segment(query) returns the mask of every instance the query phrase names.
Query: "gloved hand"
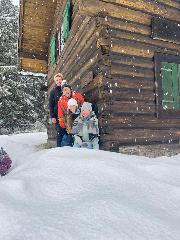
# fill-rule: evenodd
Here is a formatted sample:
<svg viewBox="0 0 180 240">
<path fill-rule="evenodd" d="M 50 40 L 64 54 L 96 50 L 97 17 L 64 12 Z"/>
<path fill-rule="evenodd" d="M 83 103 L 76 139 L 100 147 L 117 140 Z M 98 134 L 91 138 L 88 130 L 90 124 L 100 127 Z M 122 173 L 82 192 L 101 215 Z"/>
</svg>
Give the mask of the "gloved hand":
<svg viewBox="0 0 180 240">
<path fill-rule="evenodd" d="M 89 133 L 89 140 L 91 141 L 97 137 L 99 136 L 96 134 Z"/>
<path fill-rule="evenodd" d="M 71 134 L 74 140 L 76 139 L 80 139 L 78 140 L 82 141 L 82 136 L 81 136 L 74 134 L 75 135 Z"/>
</svg>

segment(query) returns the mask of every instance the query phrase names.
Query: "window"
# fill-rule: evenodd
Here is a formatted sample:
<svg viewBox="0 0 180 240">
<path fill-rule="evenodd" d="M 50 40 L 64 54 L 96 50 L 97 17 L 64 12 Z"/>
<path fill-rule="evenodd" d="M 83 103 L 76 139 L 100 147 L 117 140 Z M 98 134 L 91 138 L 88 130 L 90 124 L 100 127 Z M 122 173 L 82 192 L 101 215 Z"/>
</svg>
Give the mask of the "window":
<svg viewBox="0 0 180 240">
<path fill-rule="evenodd" d="M 56 58 L 56 40 L 55 36 L 52 36 L 50 44 L 50 63 L 52 66 L 55 62 Z"/>
<path fill-rule="evenodd" d="M 156 88 L 156 96 L 157 116 L 159 117 L 180 118 L 180 57 L 178 56 L 169 55 L 165 54 L 156 54 L 155 57 L 155 66 Z"/>
<path fill-rule="evenodd" d="M 60 39 L 60 48 L 61 50 L 60 49 L 61 53 L 63 49 L 66 41 L 69 35 L 71 24 L 71 17 L 72 7 L 71 0 L 67 0 L 64 10 L 63 15 L 62 24 L 60 30 L 60 34 L 61 38 Z"/>
<path fill-rule="evenodd" d="M 70 29 L 71 13 L 70 15 L 71 7 L 71 1 L 69 0 L 67 0 L 64 11 L 63 16 L 63 26 L 62 26 L 63 28 L 62 37 L 64 41 L 65 42 L 68 37 Z"/>
<path fill-rule="evenodd" d="M 72 12 L 71 0 L 67 0 L 64 10 L 63 15 L 62 24 L 59 31 L 54 34 L 51 39 L 50 46 L 50 64 L 53 65 L 61 54 L 62 51 L 64 47 L 66 41 L 69 35 L 71 24 L 71 10 Z"/>
</svg>

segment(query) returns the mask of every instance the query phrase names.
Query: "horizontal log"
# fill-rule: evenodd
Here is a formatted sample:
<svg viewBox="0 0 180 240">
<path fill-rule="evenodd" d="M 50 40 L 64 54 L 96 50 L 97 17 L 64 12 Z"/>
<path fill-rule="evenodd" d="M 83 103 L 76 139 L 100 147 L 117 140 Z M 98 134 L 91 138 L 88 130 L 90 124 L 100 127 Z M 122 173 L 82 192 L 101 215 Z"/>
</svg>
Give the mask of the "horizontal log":
<svg viewBox="0 0 180 240">
<path fill-rule="evenodd" d="M 108 140 L 105 141 L 101 140 L 101 136 L 100 139 L 100 149 L 107 151 L 119 152 L 119 143 L 118 142 L 106 141 Z"/>
<path fill-rule="evenodd" d="M 22 50 L 20 51 L 23 51 L 18 53 L 18 57 L 23 58 L 27 58 L 34 59 L 43 60 L 47 61 L 47 54 L 46 54 L 42 52 L 35 52 L 29 51 L 27 52 Z"/>
<path fill-rule="evenodd" d="M 133 68 L 138 67 L 149 70 L 149 69 L 152 70 L 154 69 L 154 62 L 151 60 L 141 57 L 134 57 L 120 54 L 110 53 L 110 56 L 109 56 L 111 64 L 119 65 L 122 64 L 127 65 Z"/>
<path fill-rule="evenodd" d="M 134 81 L 140 81 L 138 80 L 142 81 L 144 80 L 145 81 L 154 82 L 154 78 L 150 78 L 149 76 L 142 77 L 138 76 L 140 77 L 132 76 L 124 75 L 120 73 L 121 74 L 112 74 L 107 76 L 108 78 L 117 79 L 124 79 L 122 78 L 127 79 L 132 81 L 136 80 Z"/>
<path fill-rule="evenodd" d="M 141 89 L 142 88 L 136 89 L 119 88 L 113 87 L 108 87 L 106 91 L 104 89 L 104 95 L 117 101 L 126 100 L 131 100 L 129 99 L 136 101 L 155 101 L 155 93 L 152 91 Z"/>
<path fill-rule="evenodd" d="M 47 62 L 44 60 L 35 59 L 27 58 L 22 58 L 21 60 L 20 58 L 21 70 L 24 71 L 32 72 L 42 73 L 46 74 L 47 72 Z"/>
<path fill-rule="evenodd" d="M 120 143 L 135 143 L 152 142 L 156 141 L 157 142 L 167 142 L 171 143 L 173 141 L 179 141 L 180 137 L 180 130 L 175 129 L 167 130 L 159 130 L 143 129 L 145 130 L 139 129 L 118 129 L 120 130 L 115 129 L 111 134 L 101 134 L 101 139 L 111 141 L 116 141 Z"/>
<path fill-rule="evenodd" d="M 117 41 L 116 39 L 112 39 L 112 45 L 111 43 L 110 53 L 112 52 L 114 53 L 126 55 L 137 56 L 152 59 L 154 55 L 154 50 L 153 52 L 152 47 L 145 46 L 137 43 L 136 44 L 132 44 L 132 42 L 128 41 L 121 40 Z"/>
<path fill-rule="evenodd" d="M 147 152 L 147 156 L 149 155 L 148 153 L 149 151 L 152 152 L 154 148 L 155 149 L 157 150 L 160 149 L 160 151 L 165 149 L 168 150 L 173 151 L 173 149 L 178 149 L 179 147 L 179 139 L 170 141 L 169 140 L 162 142 L 162 140 L 158 141 L 149 141 L 133 142 L 132 141 L 128 142 L 121 143 L 117 141 L 108 141 L 108 139 L 104 139 L 104 138 L 100 136 L 100 149 L 106 150 L 108 151 L 112 151 L 126 153 L 127 155 L 127 152 L 132 153 L 132 149 L 131 147 L 137 147 L 136 151 L 133 153 L 137 154 L 143 151 L 150 150 Z M 122 151 L 124 150 L 120 147 L 128 147 L 128 146 L 130 147 L 129 151 L 126 149 L 128 151 Z"/>
<path fill-rule="evenodd" d="M 180 129 L 180 120 L 174 119 L 171 120 L 167 119 L 159 119 L 155 117 L 149 116 L 138 116 L 138 115 L 133 117 L 131 116 L 120 116 L 116 118 L 108 118 L 110 117 L 104 118 L 100 118 L 99 121 L 101 126 L 106 129 L 110 127 L 115 129 L 119 129 L 130 128 L 130 129 L 137 128 L 135 129 L 139 128 L 144 129 L 144 128 L 149 129 L 169 129 L 173 128 L 176 129 Z"/>
<path fill-rule="evenodd" d="M 120 88 L 134 89 L 138 89 L 139 92 L 139 89 L 144 89 L 154 91 L 155 85 L 154 81 L 151 81 L 143 79 L 133 79 L 130 77 L 121 77 L 117 78 L 106 78 L 105 82 L 105 86 Z"/>
<path fill-rule="evenodd" d="M 114 64 L 114 62 L 112 62 L 110 72 L 113 75 L 117 75 L 119 74 L 128 76 L 133 77 L 151 78 L 150 79 L 154 78 L 154 71 L 149 69 L 145 69 L 138 67 L 133 67 L 124 65 Z"/>
<path fill-rule="evenodd" d="M 151 59 L 152 60 L 154 56 L 154 52 L 158 52 L 176 55 L 177 55 L 180 53 L 176 50 L 172 50 L 161 47 L 156 47 L 148 44 L 136 42 L 131 40 L 123 39 L 116 39 L 112 38 L 111 48 L 106 50 L 114 53 L 126 55 L 137 56 Z M 106 46 L 105 47 L 106 49 Z"/>
<path fill-rule="evenodd" d="M 161 0 L 157 0 L 158 3 L 163 3 L 165 5 L 179 9 L 180 9 L 180 5 L 179 0 L 175 1 L 177 0 L 173 1 L 175 0 L 165 0 L 167 1 Z"/>
<path fill-rule="evenodd" d="M 150 36 L 152 31 L 151 30 L 151 26 L 147 26 L 140 22 L 138 23 L 131 22 L 124 20 L 126 19 L 122 20 L 117 18 L 113 18 L 109 16 L 103 17 L 99 17 L 101 16 L 97 17 L 97 21 L 99 25 L 103 25 L 107 27 L 108 29 L 109 34 L 110 32 L 109 28 L 110 29 L 116 29 L 125 30 L 134 33 L 139 33 L 143 35 Z"/>
<path fill-rule="evenodd" d="M 118 101 L 112 100 L 112 101 L 101 103 L 102 104 L 97 103 L 98 108 L 99 110 L 99 114 L 103 114 L 107 116 L 116 116 L 119 114 L 142 114 L 142 115 L 146 114 L 155 115 L 156 111 L 156 109 L 155 102 L 153 101 L 126 100 Z M 113 99 L 113 96 L 112 97 Z"/>
<path fill-rule="evenodd" d="M 175 43 L 163 41 L 156 39 L 152 39 L 151 36 L 145 36 L 141 34 L 128 32 L 129 31 L 119 30 L 113 28 L 111 29 L 110 30 L 110 34 L 112 38 L 120 39 L 124 39 L 131 40 L 134 42 L 138 42 L 144 44 L 150 45 L 156 47 L 161 47 L 166 48 L 170 50 L 176 50 L 180 52 L 180 45 L 179 45 Z"/>
<path fill-rule="evenodd" d="M 165 5 L 162 3 L 158 3 L 158 1 L 153 2 L 153 1 L 135 0 L 130 0 L 132 1 L 126 0 L 102 0 L 102 2 L 104 2 L 109 3 L 109 2 L 117 4 L 117 5 L 114 6 L 118 6 L 118 4 L 121 6 L 128 7 L 126 8 L 135 10 L 139 11 L 142 11 L 143 13 L 147 13 L 151 15 L 155 15 L 163 17 L 171 20 L 178 21 L 180 20 L 179 17 L 179 9 L 175 9 L 166 5 Z"/>
<path fill-rule="evenodd" d="M 151 16 L 147 14 L 135 10 L 129 9 L 126 7 L 118 6 L 111 3 L 107 3 L 102 1 L 96 0 L 90 0 L 92 1 L 86 0 L 81 0 L 80 3 L 80 14 L 84 15 L 91 16 L 103 15 L 104 17 L 109 16 L 116 18 L 123 19 L 125 19 L 129 21 L 138 23 L 142 23 L 145 25 L 150 25 L 151 23 Z"/>
</svg>

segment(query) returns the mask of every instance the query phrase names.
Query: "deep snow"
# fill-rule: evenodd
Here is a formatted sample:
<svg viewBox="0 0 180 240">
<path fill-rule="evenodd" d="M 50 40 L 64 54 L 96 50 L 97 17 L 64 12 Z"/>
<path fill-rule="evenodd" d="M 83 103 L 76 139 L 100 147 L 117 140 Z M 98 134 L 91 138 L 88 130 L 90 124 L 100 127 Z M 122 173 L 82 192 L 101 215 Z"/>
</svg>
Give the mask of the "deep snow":
<svg viewBox="0 0 180 240">
<path fill-rule="evenodd" d="M 46 133 L 32 133 L 30 134 L 21 134 L 9 136 L 0 136 L 0 146 L 3 146 L 13 160 L 13 165 L 11 171 L 7 176 L 0 178 L 0 240 L 114 240 L 180 240 L 180 155 L 175 156 L 170 158 L 164 157 L 153 159 L 142 157 L 126 155 L 95 150 L 64 148 L 56 148 L 48 150 L 39 150 L 34 146 L 46 142 Z"/>
</svg>

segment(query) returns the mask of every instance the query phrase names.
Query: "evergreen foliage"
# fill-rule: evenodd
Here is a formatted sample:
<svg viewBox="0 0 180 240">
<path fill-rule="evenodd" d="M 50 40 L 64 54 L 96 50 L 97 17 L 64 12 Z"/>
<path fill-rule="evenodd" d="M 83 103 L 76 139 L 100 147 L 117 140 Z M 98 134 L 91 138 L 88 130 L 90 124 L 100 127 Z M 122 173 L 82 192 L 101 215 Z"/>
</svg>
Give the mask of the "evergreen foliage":
<svg viewBox="0 0 180 240">
<path fill-rule="evenodd" d="M 40 91 L 41 87 L 45 84 L 46 78 L 43 76 L 23 75 L 18 73 L 17 66 L 17 53 L 18 31 L 18 9 L 12 4 L 11 0 L 0 0 L 0 27 L 1 25 L 0 34 L 1 39 L 0 44 L 0 134 L 14 133 L 15 132 L 30 131 L 36 128 L 37 122 L 45 124 L 46 122 L 45 100 L 45 92 Z"/>
</svg>

